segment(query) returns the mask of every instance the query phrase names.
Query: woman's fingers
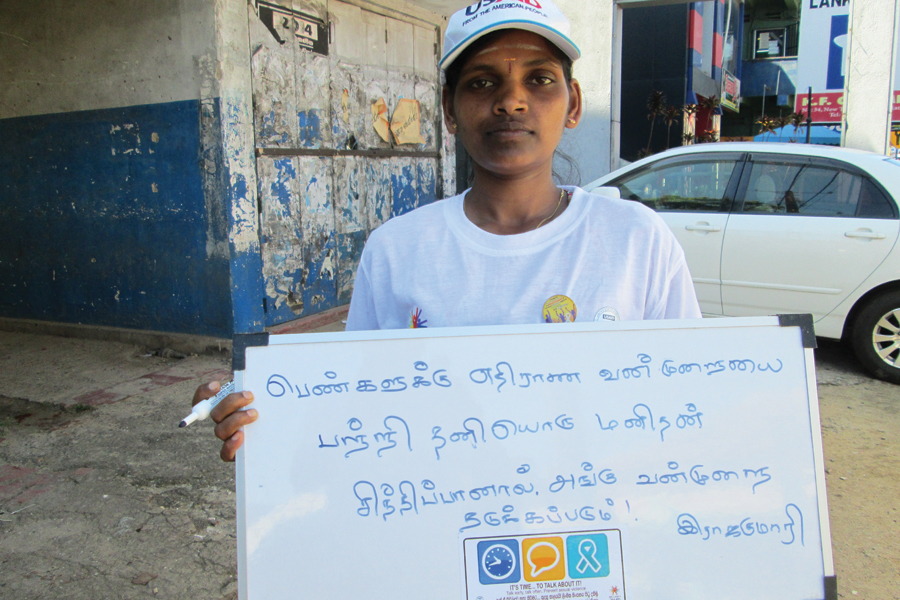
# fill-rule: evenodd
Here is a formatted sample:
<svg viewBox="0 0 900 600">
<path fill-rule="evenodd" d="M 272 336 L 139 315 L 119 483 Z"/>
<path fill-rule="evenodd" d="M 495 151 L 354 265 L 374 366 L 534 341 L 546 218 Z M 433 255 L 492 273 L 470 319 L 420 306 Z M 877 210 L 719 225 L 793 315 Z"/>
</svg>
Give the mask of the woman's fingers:
<svg viewBox="0 0 900 600">
<path fill-rule="evenodd" d="M 248 391 L 229 394 L 210 411 L 210 417 L 216 424 L 214 431 L 215 435 L 223 442 L 220 455 L 223 461 L 229 462 L 234 461 L 235 453 L 243 442 L 243 433 L 240 429 L 256 420 L 258 416 L 256 409 L 242 410 L 253 401 L 253 394 Z M 222 387 L 217 381 L 197 387 L 191 405 L 195 405 L 201 401 L 213 397 Z"/>
<path fill-rule="evenodd" d="M 218 416 L 213 417 L 217 424 L 214 429 L 215 435 L 224 442 L 220 452 L 221 460 L 229 462 L 233 461 L 236 452 L 243 442 L 243 433 L 240 429 L 256 420 L 258 416 L 256 409 L 238 410 L 252 401 L 252 395 L 248 392 L 242 392 L 237 394 L 233 394 L 223 400 L 218 407 L 230 400 L 228 408 L 235 407 L 232 413 L 222 418 Z M 246 393 L 249 398 L 243 395 Z"/>
<path fill-rule="evenodd" d="M 211 410 L 210 417 L 215 423 L 220 423 L 229 416 L 250 404 L 253 400 L 253 394 L 248 391 L 243 391 L 230 394 Z"/>
<path fill-rule="evenodd" d="M 239 431 L 235 433 L 223 443 L 220 453 L 221 459 L 226 462 L 233 462 L 235 459 L 235 454 L 237 450 L 243 442 L 243 432 Z"/>
<path fill-rule="evenodd" d="M 221 383 L 214 381 L 207 384 L 202 385 L 197 388 L 192 399 L 192 407 L 203 400 L 213 397 L 221 388 Z"/>
<path fill-rule="evenodd" d="M 256 409 L 251 409 L 246 411 L 238 411 L 227 417 L 215 426 L 214 431 L 216 436 L 221 440 L 226 441 L 236 433 L 243 427 L 255 421 L 258 415 Z"/>
</svg>

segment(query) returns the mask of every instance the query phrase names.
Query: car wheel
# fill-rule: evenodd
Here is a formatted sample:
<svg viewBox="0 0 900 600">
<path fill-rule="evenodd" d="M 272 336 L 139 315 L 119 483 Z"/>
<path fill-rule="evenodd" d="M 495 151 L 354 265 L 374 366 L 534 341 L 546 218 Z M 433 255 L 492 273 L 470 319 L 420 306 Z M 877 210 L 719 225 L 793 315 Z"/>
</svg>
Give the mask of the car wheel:
<svg viewBox="0 0 900 600">
<path fill-rule="evenodd" d="M 860 312 L 854 322 L 851 341 L 855 353 L 865 369 L 877 378 L 900 385 L 900 292 L 888 292 L 877 297 L 866 305 Z"/>
</svg>

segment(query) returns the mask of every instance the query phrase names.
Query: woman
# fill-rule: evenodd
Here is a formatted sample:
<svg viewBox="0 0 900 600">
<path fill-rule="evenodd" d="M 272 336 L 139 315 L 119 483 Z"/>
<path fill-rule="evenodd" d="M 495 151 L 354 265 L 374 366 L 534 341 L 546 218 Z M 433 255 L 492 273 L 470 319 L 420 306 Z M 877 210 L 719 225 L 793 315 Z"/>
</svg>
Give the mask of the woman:
<svg viewBox="0 0 900 600">
<path fill-rule="evenodd" d="M 572 64 L 580 52 L 568 38 L 569 22 L 548 0 L 528 0 L 483 6 L 479 3 L 456 13 L 449 20 L 441 66 L 443 115 L 449 132 L 458 136 L 474 162 L 474 177 L 471 189 L 461 195 L 428 205 L 386 223 L 371 234 L 358 267 L 346 330 L 628 319 L 697 318 L 701 317 L 683 252 L 662 220 L 640 204 L 593 195 L 575 187 L 557 187 L 552 176 L 552 159 L 565 129 L 576 127 L 582 115 L 581 87 L 572 77 Z M 252 402 L 252 394 L 245 392 L 226 397 L 212 412 L 223 460 L 232 460 L 243 439 L 239 429 L 257 418 L 256 410 L 238 411 Z M 217 382 L 197 389 L 194 403 L 216 394 Z"/>
</svg>

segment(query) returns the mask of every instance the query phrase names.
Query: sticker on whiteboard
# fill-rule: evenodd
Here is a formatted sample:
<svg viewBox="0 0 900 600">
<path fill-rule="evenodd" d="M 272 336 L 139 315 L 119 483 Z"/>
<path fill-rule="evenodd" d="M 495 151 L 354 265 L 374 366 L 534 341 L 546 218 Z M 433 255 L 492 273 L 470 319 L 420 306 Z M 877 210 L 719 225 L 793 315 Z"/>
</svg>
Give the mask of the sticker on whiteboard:
<svg viewBox="0 0 900 600">
<path fill-rule="evenodd" d="M 464 581 L 464 597 L 468 600 L 548 600 L 570 598 L 626 600 L 621 532 L 615 529 L 608 530 L 534 533 L 476 538 L 461 538 Z"/>
</svg>

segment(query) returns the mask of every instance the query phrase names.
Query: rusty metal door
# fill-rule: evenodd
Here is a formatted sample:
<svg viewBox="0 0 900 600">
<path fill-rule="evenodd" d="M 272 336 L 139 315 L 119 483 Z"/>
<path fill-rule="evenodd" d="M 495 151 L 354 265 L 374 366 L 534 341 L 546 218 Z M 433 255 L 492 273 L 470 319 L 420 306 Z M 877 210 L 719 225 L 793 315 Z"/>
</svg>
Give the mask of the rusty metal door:
<svg viewBox="0 0 900 600">
<path fill-rule="evenodd" d="M 443 187 L 442 148 L 448 147 L 441 128 L 437 69 L 439 29 L 436 25 L 386 9 L 381 13 L 333 0 L 258 2 L 251 13 L 250 38 L 257 166 L 259 186 L 262 266 L 266 289 L 264 301 L 267 327 L 348 303 L 360 254 L 369 232 L 388 219 L 435 200 Z M 402 98 L 418 100 L 423 143 L 398 144 L 392 135 L 386 143 L 375 130 L 372 106 L 382 97 L 391 112 Z"/>
</svg>

